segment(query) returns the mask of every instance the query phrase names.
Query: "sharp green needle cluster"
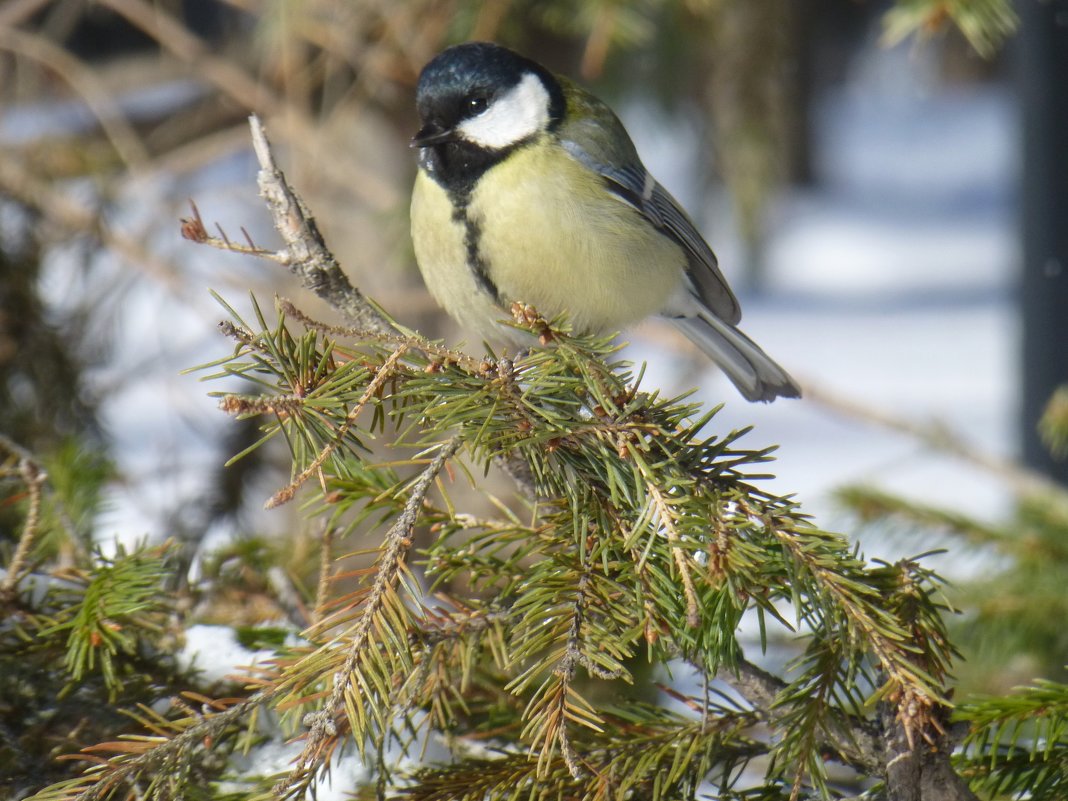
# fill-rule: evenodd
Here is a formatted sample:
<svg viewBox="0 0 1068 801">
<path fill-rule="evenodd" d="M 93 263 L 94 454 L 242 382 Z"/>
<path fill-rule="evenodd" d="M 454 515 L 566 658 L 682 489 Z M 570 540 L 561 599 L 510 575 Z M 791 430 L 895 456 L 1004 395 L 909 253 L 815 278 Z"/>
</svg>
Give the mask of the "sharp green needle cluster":
<svg viewBox="0 0 1068 801">
<path fill-rule="evenodd" d="M 772 449 L 744 446 L 745 431 L 716 431 L 715 413 L 684 397 L 662 397 L 603 339 L 570 337 L 557 322 L 527 317 L 521 325 L 551 344 L 516 358 L 475 359 L 414 336 L 338 331 L 305 319 L 268 322 L 257 306 L 255 327 L 236 317 L 222 328 L 237 343 L 233 353 L 207 367 L 212 377 L 243 378 L 254 392 L 220 395 L 222 409 L 262 421 L 262 440 L 284 439 L 292 458 L 292 482 L 269 501 L 272 506 L 302 494 L 308 514 L 323 519 L 334 543 L 355 543 L 340 554 L 300 646 L 280 648 L 274 662 L 250 677 L 252 697 L 218 702 L 195 717 L 174 717 L 92 770 L 92 779 L 40 792 L 35 801 L 120 797 L 125 783 L 197 758 L 207 737 L 216 751 L 252 744 L 265 712 L 273 709 L 285 731 L 306 734 L 293 770 L 244 798 L 303 798 L 342 750 L 353 745 L 379 778 L 379 792 L 422 799 L 651 798 L 787 799 L 839 797 L 827 777 L 828 760 L 877 777 L 879 748 L 865 741 L 880 708 L 918 742 L 938 727 L 951 651 L 944 632 L 938 578 L 916 560 L 870 564 L 843 537 L 818 529 L 793 502 L 759 487 Z M 783 680 L 767 675 L 762 700 L 742 687 L 748 670 L 739 629 L 747 619 L 755 623 L 752 651 L 785 639 L 801 641 L 802 653 Z M 526 473 L 532 496 L 504 500 L 487 495 L 485 473 L 504 461 Z M 658 709 L 656 677 L 666 670 L 696 677 L 705 690 L 692 696 L 662 688 L 681 710 Z M 401 770 L 399 754 L 418 759 L 428 743 L 447 746 L 452 759 Z M 177 797 L 185 792 L 173 771 L 146 798 Z M 355 544 L 357 530 L 373 537 L 371 548 Z"/>
</svg>

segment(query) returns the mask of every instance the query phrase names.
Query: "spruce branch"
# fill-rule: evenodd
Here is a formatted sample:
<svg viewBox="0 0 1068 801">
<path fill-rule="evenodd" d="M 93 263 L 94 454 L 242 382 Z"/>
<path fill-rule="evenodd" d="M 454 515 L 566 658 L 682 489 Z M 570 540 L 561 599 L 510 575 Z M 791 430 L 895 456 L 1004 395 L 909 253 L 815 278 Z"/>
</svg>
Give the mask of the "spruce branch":
<svg viewBox="0 0 1068 801">
<path fill-rule="evenodd" d="M 357 341 L 373 343 L 380 346 L 394 349 L 405 348 L 425 354 L 430 359 L 427 369 L 432 371 L 440 369 L 443 364 L 459 365 L 469 373 L 490 373 L 495 366 L 489 361 L 484 359 L 476 359 L 461 351 L 444 347 L 439 344 L 413 334 L 403 335 L 392 333 L 384 333 L 377 330 L 328 324 L 314 319 L 300 309 L 291 301 L 285 298 L 277 298 L 278 309 L 287 317 L 301 323 L 306 329 L 338 337 L 346 337 Z"/>
<path fill-rule="evenodd" d="M 748 474 L 769 452 L 737 447 L 738 431 L 721 437 L 702 433 L 716 411 L 642 390 L 626 364 L 608 362 L 614 348 L 606 338 L 572 336 L 528 307 L 517 307 L 516 325 L 552 345 L 511 360 L 475 359 L 351 312 L 379 312 L 341 277 L 309 215 L 277 169 L 257 121 L 262 190 L 288 246 L 278 256 L 356 324 L 349 328 L 323 325 L 279 299 L 280 321 L 269 326 L 257 307 L 261 334 L 239 321 L 224 330 L 239 342 L 235 354 L 216 363 L 224 372 L 256 381 L 267 397 L 230 396 L 229 405 L 240 414 L 271 414 L 264 439 L 284 432 L 299 470 L 292 490 L 318 472 L 335 521 L 351 511 L 358 522 L 382 508 L 393 518 L 373 565 L 334 578 L 358 578 L 360 587 L 327 603 L 334 609 L 305 633 L 311 645 L 279 659 L 261 682 L 277 691 L 278 709 L 319 708 L 303 717 L 310 730 L 294 769 L 276 785 L 276 793 L 295 798 L 312 786 L 348 733 L 363 756 L 380 756 L 390 737 L 412 736 L 427 717 L 456 740 L 493 731 L 505 751 L 522 750 L 545 787 L 628 786 L 659 799 L 671 782 L 645 779 L 662 773 L 667 758 L 686 793 L 714 773 L 730 786 L 732 771 L 759 754 L 774 760 L 766 788 L 776 794 L 800 795 L 810 789 L 829 797 L 823 761 L 827 756 L 884 778 L 886 754 L 864 710 L 884 701 L 911 752 L 936 739 L 949 652 L 939 635 L 933 576 L 908 565 L 870 567 L 841 537 L 815 529 L 793 503 L 761 490 Z M 589 703 L 578 669 L 593 683 L 632 677 L 627 664 L 644 647 L 654 663 L 681 654 L 709 677 L 724 674 L 749 697 L 755 711 L 722 710 L 709 699 L 696 725 L 704 736 L 660 747 L 655 760 L 628 748 L 627 735 L 639 731 Z M 504 459 L 525 469 L 536 511 L 526 524 L 499 504 L 503 520 L 474 520 L 447 503 L 437 510 L 426 498 L 429 487 L 462 442 L 483 463 Z M 774 605 L 789 600 L 812 637 L 795 682 L 770 682 L 742 658 L 737 632 L 743 615 L 752 608 L 791 627 Z M 364 409 L 375 412 L 366 436 L 393 425 L 398 445 L 450 440 L 406 490 L 392 469 L 368 463 L 355 417 Z M 450 601 L 451 613 L 428 609 L 409 582 L 407 559 L 417 518 L 442 527 L 425 560 L 433 581 L 471 584 L 472 595 Z M 760 719 L 777 735 L 764 743 L 745 734 Z M 305 334 L 289 334 L 287 319 L 304 325 Z M 356 339 L 350 348 L 331 339 Z"/>
<path fill-rule="evenodd" d="M 211 743 L 219 739 L 224 731 L 269 702 L 278 694 L 278 690 L 267 688 L 231 705 L 221 704 L 222 711 L 206 711 L 173 722 L 156 717 L 155 722 L 146 721 L 146 726 L 154 732 L 154 737 L 132 736 L 113 743 L 104 743 L 82 750 L 83 756 L 72 755 L 68 758 L 84 759 L 93 765 L 79 778 L 47 787 L 25 801 L 103 801 L 116 797 L 123 787 L 131 788 L 144 777 L 160 771 L 174 770 L 187 763 L 200 751 L 211 747 Z M 116 755 L 105 760 L 95 754 L 109 752 Z"/>
<path fill-rule="evenodd" d="M 276 785 L 275 791 L 280 797 L 300 798 L 313 780 L 315 775 L 328 758 L 338 734 L 335 719 L 344 706 L 351 708 L 348 697 L 354 690 L 354 682 L 374 627 L 385 610 L 387 598 L 399 581 L 404 561 L 412 543 L 413 531 L 427 494 L 438 475 L 462 445 L 462 439 L 456 437 L 440 447 L 436 456 L 413 483 L 403 510 L 385 535 L 376 575 L 356 624 L 346 635 L 348 651 L 343 664 L 334 677 L 334 685 L 323 707 L 305 717 L 305 725 L 309 727 L 308 739 L 290 775 Z M 350 714 L 348 721 L 350 726 L 355 722 Z"/>
<path fill-rule="evenodd" d="M 325 607 L 329 590 L 330 578 L 333 560 L 332 549 L 335 533 L 334 528 L 325 523 L 322 530 L 320 546 L 320 557 L 315 602 L 311 616 L 312 625 L 318 625 L 322 619 L 322 611 Z"/>
<path fill-rule="evenodd" d="M 883 42 L 887 45 L 893 45 L 914 34 L 926 36 L 943 28 L 948 20 L 956 26 L 978 54 L 986 58 L 992 58 L 1001 45 L 1018 28 L 1019 20 L 1010 0 L 897 0 L 896 4 L 883 17 Z"/>
<path fill-rule="evenodd" d="M 1013 797 L 1023 794 L 1037 801 L 1060 801 L 1068 790 L 1068 684 L 1047 680 L 1037 680 L 1030 685 L 1017 688 L 1011 695 L 978 697 L 961 704 L 955 711 L 954 719 L 969 726 L 959 765 L 975 786 L 995 796 Z"/>
<path fill-rule="evenodd" d="M 683 585 L 686 601 L 686 621 L 689 626 L 696 627 L 700 621 L 700 614 L 699 603 L 685 552 L 678 545 L 680 538 L 678 530 L 673 519 L 673 514 L 669 504 L 660 489 L 653 483 L 648 482 L 647 489 L 656 506 L 659 517 L 666 530 L 673 557 L 678 568 Z"/>
<path fill-rule="evenodd" d="M 949 652 L 944 648 L 935 657 L 937 661 L 924 667 L 916 663 L 914 644 L 907 640 L 898 620 L 887 613 L 880 603 L 881 597 L 874 586 L 861 583 L 863 576 L 852 572 L 848 562 L 831 565 L 820 559 L 805 545 L 804 535 L 777 524 L 772 518 L 767 523 L 774 536 L 813 579 L 814 598 L 830 600 L 828 613 L 843 613 L 847 633 L 854 642 L 863 643 L 871 650 L 880 668 L 886 675 L 886 682 L 877 695 L 889 698 L 899 706 L 899 716 L 911 744 L 915 744 L 915 737 L 929 737 L 930 727 L 935 724 L 934 711 L 941 703 L 941 680 L 948 666 Z"/>
<path fill-rule="evenodd" d="M 1050 399 L 1043 413 L 1038 425 L 1040 436 L 1055 458 L 1062 459 L 1068 458 L 1068 385 L 1062 385 L 1054 393 Z"/>
<path fill-rule="evenodd" d="M 317 473 L 343 440 L 367 405 L 378 393 L 386 382 L 393 378 L 398 363 L 408 352 L 407 345 L 401 345 L 389 355 L 381 367 L 377 371 L 358 401 L 348 413 L 331 441 L 326 444 L 312 462 L 295 478 L 288 485 L 277 492 L 266 502 L 265 508 L 270 509 L 286 503 L 291 500 L 302 485 L 313 475 Z"/>
</svg>

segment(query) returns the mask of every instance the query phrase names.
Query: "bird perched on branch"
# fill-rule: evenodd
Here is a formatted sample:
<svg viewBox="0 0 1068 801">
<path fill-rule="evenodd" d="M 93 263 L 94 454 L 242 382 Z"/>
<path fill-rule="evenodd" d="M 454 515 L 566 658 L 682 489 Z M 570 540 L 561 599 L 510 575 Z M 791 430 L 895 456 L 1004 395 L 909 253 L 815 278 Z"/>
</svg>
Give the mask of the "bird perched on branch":
<svg viewBox="0 0 1068 801">
<path fill-rule="evenodd" d="M 416 257 L 430 293 L 457 320 L 474 328 L 487 339 L 522 344 L 521 333 L 500 323 L 513 301 L 531 304 L 547 318 L 566 312 L 577 332 L 612 332 L 655 313 L 668 318 L 717 363 L 748 401 L 800 396 L 798 384 L 736 326 L 742 316 L 739 305 L 718 267 L 716 257 L 679 204 L 645 169 L 625 128 L 607 105 L 565 78 L 502 46 L 478 42 L 449 47 L 426 65 L 419 77 L 416 106 L 423 125 L 410 143 L 421 151 L 410 216 Z"/>
</svg>

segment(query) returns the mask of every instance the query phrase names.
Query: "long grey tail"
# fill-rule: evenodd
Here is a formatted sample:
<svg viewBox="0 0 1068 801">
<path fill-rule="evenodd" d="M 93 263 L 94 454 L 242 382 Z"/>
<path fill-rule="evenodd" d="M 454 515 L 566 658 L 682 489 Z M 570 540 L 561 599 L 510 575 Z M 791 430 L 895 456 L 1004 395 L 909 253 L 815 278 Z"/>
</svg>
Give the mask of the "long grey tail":
<svg viewBox="0 0 1068 801">
<path fill-rule="evenodd" d="M 771 402 L 777 397 L 797 398 L 801 396 L 801 391 L 797 383 L 753 341 L 737 328 L 709 314 L 709 316 L 673 318 L 672 322 L 707 355 L 718 364 L 744 397 L 749 401 Z"/>
</svg>

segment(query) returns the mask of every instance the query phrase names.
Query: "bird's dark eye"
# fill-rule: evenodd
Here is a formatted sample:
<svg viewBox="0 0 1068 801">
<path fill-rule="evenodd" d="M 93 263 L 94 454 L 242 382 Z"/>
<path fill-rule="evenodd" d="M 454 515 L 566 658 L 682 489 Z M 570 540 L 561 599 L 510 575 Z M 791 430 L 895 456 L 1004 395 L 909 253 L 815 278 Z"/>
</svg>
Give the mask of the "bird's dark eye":
<svg viewBox="0 0 1068 801">
<path fill-rule="evenodd" d="M 467 113 L 471 116 L 475 116 L 484 112 L 488 106 L 488 102 L 486 98 L 482 96 L 471 96 L 466 101 L 466 107 Z"/>
</svg>

